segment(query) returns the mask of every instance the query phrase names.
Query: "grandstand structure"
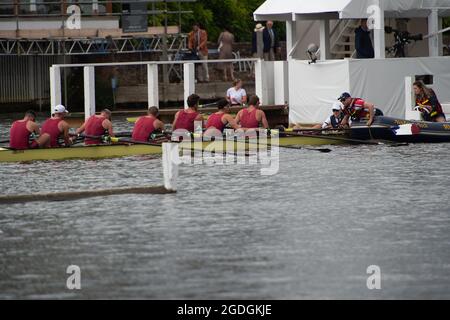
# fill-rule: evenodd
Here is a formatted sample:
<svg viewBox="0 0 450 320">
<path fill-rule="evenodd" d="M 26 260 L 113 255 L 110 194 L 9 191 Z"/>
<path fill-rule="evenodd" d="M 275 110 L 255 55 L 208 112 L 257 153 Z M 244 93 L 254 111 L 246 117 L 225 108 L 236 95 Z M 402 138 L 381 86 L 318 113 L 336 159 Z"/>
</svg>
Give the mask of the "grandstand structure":
<svg viewBox="0 0 450 320">
<path fill-rule="evenodd" d="M 128 0 L 124 1 L 112 0 L 2 0 L 0 4 L 0 70 L 9 71 L 0 73 L 0 104 L 29 103 L 37 102 L 38 106 L 49 101 L 49 68 L 54 63 L 71 63 L 83 59 L 95 62 L 98 57 L 111 55 L 125 60 L 126 54 L 154 54 L 157 59 L 166 61 L 176 58 L 186 47 L 187 36 L 181 32 L 182 15 L 191 11 L 182 11 L 182 3 L 197 1 L 195 0 Z M 179 9 L 170 11 L 167 6 L 171 3 L 177 4 Z M 169 16 L 171 21 L 179 20 L 177 25 L 168 25 Z"/>
</svg>

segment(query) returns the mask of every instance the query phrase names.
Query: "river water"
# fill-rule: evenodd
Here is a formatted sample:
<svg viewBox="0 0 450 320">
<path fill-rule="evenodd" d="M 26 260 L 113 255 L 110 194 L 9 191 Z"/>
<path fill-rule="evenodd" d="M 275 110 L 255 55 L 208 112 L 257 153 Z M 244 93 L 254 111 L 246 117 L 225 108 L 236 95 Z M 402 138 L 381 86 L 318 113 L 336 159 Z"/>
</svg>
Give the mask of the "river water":
<svg viewBox="0 0 450 320">
<path fill-rule="evenodd" d="M 387 146 L 333 146 L 329 155 L 307 150 L 280 150 L 280 172 L 274 176 L 260 176 L 260 165 L 181 165 L 177 195 L 125 195 L 64 202 L 0 205 L 0 299 L 18 298 L 29 299 L 61 298 L 71 299 L 100 298 L 197 299 L 356 299 L 450 298 L 450 230 L 449 171 L 450 145 L 412 145 L 394 148 Z M 161 157 L 140 157 L 91 161 L 42 162 L 23 164 L 0 164 L 1 194 L 65 191 L 162 184 Z M 69 290 L 66 286 L 68 265 L 78 265 L 81 270 L 81 290 Z M 367 267 L 377 265 L 381 273 L 381 290 L 369 290 Z M 7 136 L 9 119 L 0 121 L 0 138 Z M 130 128 L 122 119 L 119 126 L 122 131 Z"/>
</svg>

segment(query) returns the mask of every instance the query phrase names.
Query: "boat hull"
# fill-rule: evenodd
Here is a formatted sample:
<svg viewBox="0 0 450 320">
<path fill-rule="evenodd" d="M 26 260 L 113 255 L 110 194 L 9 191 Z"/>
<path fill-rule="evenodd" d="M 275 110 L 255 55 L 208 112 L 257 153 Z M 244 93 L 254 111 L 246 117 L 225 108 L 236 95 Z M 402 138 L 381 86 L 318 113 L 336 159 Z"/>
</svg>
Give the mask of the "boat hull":
<svg viewBox="0 0 450 320">
<path fill-rule="evenodd" d="M 420 143 L 446 143 L 450 142 L 450 123 L 438 123 L 419 121 L 411 121 L 388 117 L 376 117 L 374 123 L 370 128 L 365 125 L 365 123 L 359 123 L 353 124 L 350 133 L 351 139 L 370 140 L 385 140 L 397 142 Z M 407 131 L 400 129 L 406 126 Z"/>
<path fill-rule="evenodd" d="M 0 148 L 0 162 L 19 162 L 64 160 L 77 159 L 96 159 L 122 157 L 141 155 L 158 155 L 162 153 L 162 146 L 152 145 L 122 144 L 85 146 L 65 148 L 37 149 L 21 150 L 12 150 L 4 148 Z M 189 143 L 183 142 L 179 144 L 181 151 L 201 151 L 221 153 L 234 153 L 239 152 L 264 150 L 271 146 L 272 140 L 268 139 L 266 144 L 251 143 L 227 141 L 203 142 L 202 141 Z M 279 138 L 278 143 L 280 147 L 287 146 L 313 146 L 342 144 L 346 142 L 339 140 L 335 140 L 330 136 L 324 137 L 320 136 L 308 137 L 285 137 Z"/>
</svg>

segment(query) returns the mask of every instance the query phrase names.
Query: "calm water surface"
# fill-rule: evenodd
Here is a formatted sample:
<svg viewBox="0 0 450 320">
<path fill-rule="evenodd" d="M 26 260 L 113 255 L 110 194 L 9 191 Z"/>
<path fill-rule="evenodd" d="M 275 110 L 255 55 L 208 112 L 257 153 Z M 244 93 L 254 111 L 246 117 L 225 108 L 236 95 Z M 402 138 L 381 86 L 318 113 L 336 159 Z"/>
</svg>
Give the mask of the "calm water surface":
<svg viewBox="0 0 450 320">
<path fill-rule="evenodd" d="M 130 195 L 61 202 L 0 205 L 0 298 L 68 298 L 233 299 L 351 299 L 450 298 L 450 229 L 449 172 L 450 144 L 436 145 L 413 145 L 396 148 L 384 146 L 334 146 L 331 154 L 323 154 L 305 150 L 282 150 L 279 175 L 271 177 L 260 176 L 260 166 L 234 165 L 219 166 L 187 165 L 180 168 L 179 193 L 172 195 Z M 65 191 L 162 184 L 161 158 L 148 156 L 96 161 L 41 162 L 29 164 L 0 164 L 1 194 Z M 82 289 L 77 291 L 66 290 L 66 267 L 73 264 L 80 266 Z M 382 275 L 382 290 L 367 290 L 367 268 L 371 265 L 379 265 Z M 7 136 L 9 119 L 0 121 L 0 139 Z M 130 127 L 122 120 L 119 129 L 126 130 Z"/>
</svg>

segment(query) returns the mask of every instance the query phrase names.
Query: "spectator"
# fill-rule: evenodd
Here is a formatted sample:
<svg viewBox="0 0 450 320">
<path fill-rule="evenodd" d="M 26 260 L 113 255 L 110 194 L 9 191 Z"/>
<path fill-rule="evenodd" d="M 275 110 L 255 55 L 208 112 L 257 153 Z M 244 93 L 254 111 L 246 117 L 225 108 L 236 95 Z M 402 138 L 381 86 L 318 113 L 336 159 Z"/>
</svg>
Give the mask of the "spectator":
<svg viewBox="0 0 450 320">
<path fill-rule="evenodd" d="M 279 41 L 277 35 L 273 29 L 273 22 L 271 21 L 267 21 L 266 26 L 266 27 L 263 32 L 264 52 L 264 60 L 269 61 L 275 61 L 275 53 L 278 53 L 280 50 Z"/>
<path fill-rule="evenodd" d="M 258 23 L 255 28 L 253 33 L 252 42 L 252 53 L 254 58 L 264 59 L 264 47 L 263 34 L 264 28 L 262 24 Z"/>
<path fill-rule="evenodd" d="M 361 25 L 355 31 L 356 36 L 355 37 L 355 46 L 357 53 L 357 59 L 369 59 L 374 58 L 374 50 L 370 34 L 371 33 L 367 25 L 367 19 L 361 19 Z"/>
<path fill-rule="evenodd" d="M 208 51 L 207 44 L 208 38 L 206 30 L 201 29 L 199 24 L 195 23 L 192 30 L 189 34 L 188 39 L 188 47 L 191 51 L 197 55 L 199 59 L 204 61 L 208 60 Z M 202 63 L 203 73 L 198 72 L 198 82 L 209 82 L 209 76 L 208 65 L 205 61 L 204 63 Z"/>
<path fill-rule="evenodd" d="M 233 59 L 233 50 L 232 52 L 234 41 L 234 35 L 225 27 L 223 32 L 220 35 L 218 40 L 219 46 L 219 59 L 223 60 L 226 59 Z M 232 81 L 235 81 L 234 74 L 233 63 L 231 62 L 229 63 L 222 63 L 221 68 L 224 74 L 224 81 L 227 82 L 228 80 L 227 74 L 228 72 Z"/>
<path fill-rule="evenodd" d="M 236 79 L 233 83 L 233 87 L 227 90 L 227 99 L 231 106 L 237 106 L 244 105 L 247 101 L 247 94 L 245 90 L 244 88 L 243 90 L 243 83 L 240 79 Z"/>
</svg>

